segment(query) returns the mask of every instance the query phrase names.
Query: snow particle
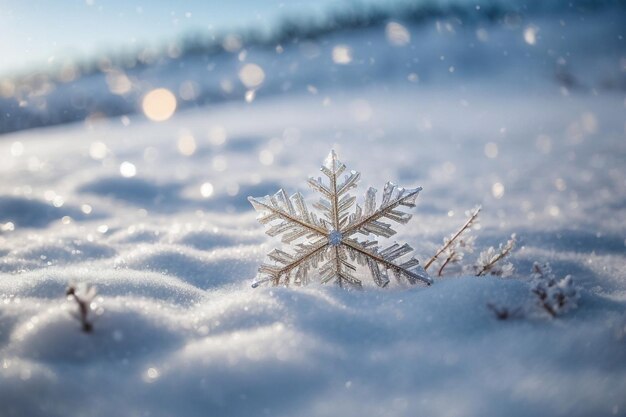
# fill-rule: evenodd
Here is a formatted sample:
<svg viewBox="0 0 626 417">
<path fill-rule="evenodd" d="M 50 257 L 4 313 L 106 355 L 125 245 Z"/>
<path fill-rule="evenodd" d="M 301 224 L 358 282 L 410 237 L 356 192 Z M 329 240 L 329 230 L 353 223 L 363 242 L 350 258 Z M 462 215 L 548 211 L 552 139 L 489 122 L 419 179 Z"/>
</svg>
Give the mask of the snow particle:
<svg viewBox="0 0 626 417">
<path fill-rule="evenodd" d="M 85 214 L 90 214 L 92 211 L 92 206 L 91 206 L 88 204 L 82 204 L 81 207 L 81 211 Z"/>
<path fill-rule="evenodd" d="M 408 81 L 415 83 L 419 81 L 419 76 L 418 74 L 413 72 L 414 73 L 410 73 L 407 77 Z"/>
<path fill-rule="evenodd" d="M 333 48 L 332 53 L 332 57 L 333 61 L 337 64 L 343 65 L 348 64 L 352 61 L 353 57 L 352 56 L 352 52 L 351 48 L 346 45 L 338 45 Z"/>
<path fill-rule="evenodd" d="M 243 45 L 242 39 L 239 36 L 231 34 L 231 35 L 226 36 L 222 44 L 223 47 L 226 51 L 231 52 L 235 52 L 239 50 Z"/>
<path fill-rule="evenodd" d="M 115 330 L 112 336 L 115 341 L 118 342 L 122 341 L 124 337 L 123 332 L 120 330 Z"/>
<path fill-rule="evenodd" d="M 228 165 L 227 161 L 225 157 L 221 155 L 218 155 L 212 159 L 212 168 L 216 171 L 220 171 L 218 172 L 224 171 L 226 170 Z"/>
<path fill-rule="evenodd" d="M 259 65 L 250 63 L 243 66 L 240 70 L 238 75 L 240 80 L 246 87 L 250 89 L 259 87 L 263 82 L 265 78 L 265 74 L 263 70 Z"/>
<path fill-rule="evenodd" d="M 552 146 L 552 139 L 548 136 L 544 134 L 541 134 L 537 137 L 535 145 L 540 152 L 544 154 L 548 154 L 551 152 Z"/>
<path fill-rule="evenodd" d="M 554 217 L 558 217 L 560 214 L 560 210 L 558 206 L 555 205 L 551 205 L 547 207 L 547 211 L 550 216 Z"/>
<path fill-rule="evenodd" d="M 592 134 L 597 132 L 598 128 L 598 122 L 596 117 L 593 113 L 589 112 L 585 112 L 581 117 L 581 122 L 582 126 L 586 133 Z"/>
<path fill-rule="evenodd" d="M 106 72 L 105 80 L 109 89 L 112 94 L 123 95 L 131 91 L 132 83 L 125 73 L 121 71 L 117 70 L 111 70 Z"/>
<path fill-rule="evenodd" d="M 492 194 L 494 198 L 498 199 L 502 198 L 504 194 L 505 188 L 503 184 L 499 182 L 497 182 L 493 184 L 492 189 Z"/>
<path fill-rule="evenodd" d="M 239 184 L 235 182 L 231 183 L 226 186 L 226 193 L 231 197 L 238 195 L 240 188 Z"/>
<path fill-rule="evenodd" d="M 489 35 L 487 31 L 483 28 L 480 28 L 476 30 L 476 38 L 481 42 L 487 42 L 489 39 Z"/>
<path fill-rule="evenodd" d="M 126 161 L 125 161 L 120 164 L 120 168 L 119 169 L 122 176 L 126 178 L 130 178 L 135 176 L 136 174 L 136 169 L 135 165 L 130 162 Z"/>
<path fill-rule="evenodd" d="M 534 26 L 527 26 L 524 30 L 523 34 L 524 40 L 527 44 L 531 45 L 535 45 L 537 40 L 537 36 L 538 28 Z"/>
<path fill-rule="evenodd" d="M 160 376 L 160 372 L 157 368 L 151 367 L 146 371 L 144 377 L 144 381 L 149 382 L 149 383 L 154 381 Z"/>
<path fill-rule="evenodd" d="M 179 88 L 179 94 L 182 100 L 189 101 L 195 100 L 199 95 L 200 86 L 196 82 L 189 80 L 185 80 L 187 81 L 182 82 Z"/>
<path fill-rule="evenodd" d="M 353 117 L 357 122 L 367 122 L 372 118 L 373 114 L 373 110 L 371 106 L 367 100 L 359 99 L 351 102 L 350 106 L 350 110 Z"/>
<path fill-rule="evenodd" d="M 245 94 L 245 101 L 248 103 L 252 103 L 250 102 L 254 101 L 256 95 L 255 90 L 247 90 Z"/>
<path fill-rule="evenodd" d="M 17 157 L 21 156 L 22 155 L 24 151 L 24 147 L 22 143 L 20 142 L 14 142 L 11 146 L 10 151 L 12 156 Z"/>
<path fill-rule="evenodd" d="M 176 110 L 177 104 L 176 98 L 172 92 L 164 88 L 157 88 L 145 95 L 142 101 L 142 109 L 147 118 L 153 121 L 165 121 L 172 117 L 172 116 Z"/>
<path fill-rule="evenodd" d="M 410 34 L 406 27 L 396 22 L 389 22 L 386 26 L 385 31 L 386 37 L 389 43 L 395 46 L 403 46 L 409 43 L 411 39 Z"/>
<path fill-rule="evenodd" d="M 201 195 L 205 198 L 208 198 L 212 196 L 214 191 L 214 188 L 212 184 L 208 182 L 206 182 L 201 185 L 200 190 Z"/>
<path fill-rule="evenodd" d="M 559 191 L 565 191 L 567 187 L 565 181 L 561 178 L 557 178 L 555 181 L 555 188 Z"/>
<path fill-rule="evenodd" d="M 219 125 L 215 125 L 210 128 L 207 134 L 209 141 L 212 145 L 218 146 L 224 144 L 227 138 L 227 133 L 224 127 Z"/>
<path fill-rule="evenodd" d="M 232 93 L 234 86 L 232 81 L 228 79 L 222 79 L 220 82 L 220 88 L 226 93 Z"/>
<path fill-rule="evenodd" d="M 28 368 L 23 368 L 20 372 L 20 379 L 24 380 L 25 381 L 30 379 L 31 377 L 31 370 Z"/>
<path fill-rule="evenodd" d="M 179 153 L 185 156 L 190 156 L 194 154 L 196 150 L 196 142 L 194 137 L 189 133 L 185 132 L 180 135 L 178 139 L 177 146 Z"/>
<path fill-rule="evenodd" d="M 268 166 L 273 164 L 274 160 L 274 156 L 272 152 L 268 150 L 262 150 L 259 154 L 259 161 L 264 165 Z"/>
<path fill-rule="evenodd" d="M 485 155 L 489 158 L 492 159 L 496 158 L 498 155 L 498 146 L 495 142 L 490 142 L 485 145 L 484 150 Z"/>
<path fill-rule="evenodd" d="M 15 227 L 14 223 L 9 221 L 10 222 L 4 223 L 5 224 L 0 223 L 0 231 L 6 232 L 9 231 L 14 231 L 15 229 Z"/>
<path fill-rule="evenodd" d="M 101 160 L 105 158 L 107 156 L 108 150 L 107 146 L 102 142 L 96 141 L 98 142 L 94 142 L 90 145 L 89 152 L 90 157 L 96 160 Z"/>
</svg>

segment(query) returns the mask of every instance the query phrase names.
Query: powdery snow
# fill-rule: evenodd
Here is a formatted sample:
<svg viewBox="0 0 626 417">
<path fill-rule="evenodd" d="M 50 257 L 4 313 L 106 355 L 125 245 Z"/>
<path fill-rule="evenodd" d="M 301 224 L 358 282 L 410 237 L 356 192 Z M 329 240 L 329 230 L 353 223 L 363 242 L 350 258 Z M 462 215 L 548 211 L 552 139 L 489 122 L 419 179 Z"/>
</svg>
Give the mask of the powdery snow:
<svg viewBox="0 0 626 417">
<path fill-rule="evenodd" d="M 572 91 L 567 94 L 549 79 L 521 85 L 483 80 L 442 84 L 412 84 L 403 78 L 390 83 L 359 88 L 219 104 L 177 113 L 172 119 L 158 124 L 133 115 L 127 127 L 117 119 L 3 135 L 0 145 L 0 401 L 0 416 L 418 416 L 595 416 L 626 415 L 626 284 L 625 280 L 626 184 L 623 93 Z M 396 237 L 411 244 L 423 263 L 443 239 L 465 222 L 464 210 L 483 205 L 476 249 L 506 241 L 516 231 L 520 248 L 510 257 L 517 270 L 513 278 L 466 277 L 438 279 L 428 288 L 343 290 L 329 285 L 294 288 L 250 287 L 257 267 L 276 242 L 265 236 L 246 197 L 265 195 L 281 187 L 313 197 L 305 184 L 332 147 L 349 167 L 362 172 L 362 184 L 380 188 L 387 179 L 408 187 L 423 186 L 413 218 Z M 533 261 L 550 262 L 557 277 L 571 274 L 581 289 L 579 307 L 554 320 L 537 310 L 524 319 L 499 321 L 486 306 L 489 301 L 513 307 L 535 303 L 527 282 Z M 67 284 L 83 282 L 98 287 L 92 334 L 83 333 L 64 294 Z M 181 136 L 194 136 L 195 150 L 181 152 Z"/>
</svg>

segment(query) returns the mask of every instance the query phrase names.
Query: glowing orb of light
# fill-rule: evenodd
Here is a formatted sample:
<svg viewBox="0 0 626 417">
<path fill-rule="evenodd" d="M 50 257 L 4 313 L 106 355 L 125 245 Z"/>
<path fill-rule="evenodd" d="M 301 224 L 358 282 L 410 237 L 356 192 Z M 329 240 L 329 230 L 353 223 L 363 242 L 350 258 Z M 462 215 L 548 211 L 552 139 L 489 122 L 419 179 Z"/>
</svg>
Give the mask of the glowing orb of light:
<svg viewBox="0 0 626 417">
<path fill-rule="evenodd" d="M 349 64 L 353 60 L 352 54 L 352 50 L 348 46 L 344 45 L 338 45 L 333 48 L 332 53 L 332 58 L 335 63 L 343 65 Z"/>
<path fill-rule="evenodd" d="M 142 101 L 142 109 L 147 118 L 153 121 L 164 121 L 170 118 L 176 110 L 177 104 L 176 98 L 172 92 L 164 88 L 158 88 L 151 91 L 145 95 Z"/>
<path fill-rule="evenodd" d="M 389 22 L 385 28 L 385 32 L 387 39 L 389 43 L 395 46 L 403 46 L 409 43 L 411 39 L 410 33 L 407 28 L 399 23 L 395 22 Z"/>
<path fill-rule="evenodd" d="M 265 74 L 262 68 L 255 64 L 250 63 L 243 66 L 239 72 L 239 78 L 244 85 L 248 88 L 254 88 L 260 86 L 263 82 L 265 78 Z"/>
</svg>

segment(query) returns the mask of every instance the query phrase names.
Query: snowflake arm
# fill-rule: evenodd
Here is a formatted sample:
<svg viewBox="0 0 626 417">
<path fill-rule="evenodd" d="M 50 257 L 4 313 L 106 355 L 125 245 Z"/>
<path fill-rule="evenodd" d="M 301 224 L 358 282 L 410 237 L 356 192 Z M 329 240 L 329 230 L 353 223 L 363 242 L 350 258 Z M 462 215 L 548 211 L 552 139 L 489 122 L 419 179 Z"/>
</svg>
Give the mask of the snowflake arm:
<svg viewBox="0 0 626 417">
<path fill-rule="evenodd" d="M 327 233 L 320 222 L 315 215 L 310 213 L 304 200 L 300 193 L 296 193 L 289 198 L 284 190 L 280 189 L 276 194 L 259 198 L 249 197 L 248 199 L 255 209 L 260 213 L 257 219 L 262 224 L 273 223 L 266 233 L 271 236 L 275 236 L 283 234 L 282 241 L 285 243 L 289 243 L 301 237 L 309 235 L 314 235 L 325 236 Z"/>
<path fill-rule="evenodd" d="M 345 235 L 351 235 L 355 233 L 361 233 L 366 235 L 370 233 L 384 237 L 392 237 L 396 232 L 392 228 L 390 224 L 379 221 L 383 217 L 401 224 L 405 224 L 411 219 L 412 215 L 398 209 L 400 206 L 415 207 L 415 201 L 422 188 L 418 187 L 414 189 L 397 188 L 395 184 L 387 182 L 384 188 L 382 201 L 380 206 L 376 208 L 375 198 L 377 190 L 371 187 L 367 190 L 364 210 L 357 205 L 356 213 L 351 218 L 345 231 Z"/>
<path fill-rule="evenodd" d="M 272 281 L 274 285 L 279 285 L 282 279 L 285 284 L 289 284 L 292 277 L 296 284 L 306 284 L 308 271 L 311 266 L 316 267 L 319 262 L 325 259 L 325 253 L 328 247 L 326 239 L 322 239 L 311 244 L 302 244 L 298 245 L 295 256 L 279 249 L 275 249 L 268 254 L 268 258 L 274 262 L 274 264 L 268 264 L 264 263 L 259 267 L 258 271 L 262 278 L 256 281 L 253 285 L 254 288 L 264 282 Z"/>
</svg>

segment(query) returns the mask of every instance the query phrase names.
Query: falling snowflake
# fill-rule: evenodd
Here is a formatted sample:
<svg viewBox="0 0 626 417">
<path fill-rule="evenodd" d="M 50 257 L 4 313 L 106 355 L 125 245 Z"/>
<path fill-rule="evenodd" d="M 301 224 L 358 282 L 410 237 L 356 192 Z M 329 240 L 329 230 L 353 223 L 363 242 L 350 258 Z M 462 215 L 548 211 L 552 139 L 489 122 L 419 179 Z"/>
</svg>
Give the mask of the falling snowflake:
<svg viewBox="0 0 626 417">
<path fill-rule="evenodd" d="M 310 187 L 321 195 L 320 200 L 312 205 L 322 214 L 320 216 L 310 211 L 302 195 L 298 192 L 289 197 L 282 188 L 275 195 L 258 198 L 248 197 L 249 201 L 259 213 L 259 222 L 270 226 L 266 233 L 271 236 L 281 236 L 282 242 L 292 246 L 291 253 L 276 248 L 267 255 L 272 263 L 263 263 L 259 268 L 259 274 L 253 287 L 268 281 L 276 285 L 304 285 L 310 282 L 312 270 L 318 270 L 321 283 L 335 281 L 341 287 L 344 283 L 361 288 L 362 282 L 357 277 L 357 266 L 368 270 L 374 282 L 381 287 L 388 286 L 390 271 L 399 282 L 431 284 L 431 279 L 414 257 L 404 261 L 398 260 L 414 250 L 409 244 L 400 245 L 396 243 L 382 250 L 377 241 L 367 239 L 370 234 L 387 239 L 396 233 L 390 225 L 380 220 L 387 219 L 405 225 L 412 216 L 400 209 L 404 207 L 414 207 L 416 199 L 422 188 L 408 189 L 400 188 L 388 181 L 385 185 L 380 206 L 376 202 L 376 189 L 370 188 L 366 191 L 364 207 L 358 204 L 352 213 L 352 209 L 357 199 L 348 192 L 357 186 L 361 174 L 353 170 L 340 178 L 347 167 L 338 160 L 335 152 L 331 151 L 320 170 L 328 180 L 310 177 L 308 183 Z M 357 235 L 364 235 L 366 240 L 358 240 Z"/>
</svg>

